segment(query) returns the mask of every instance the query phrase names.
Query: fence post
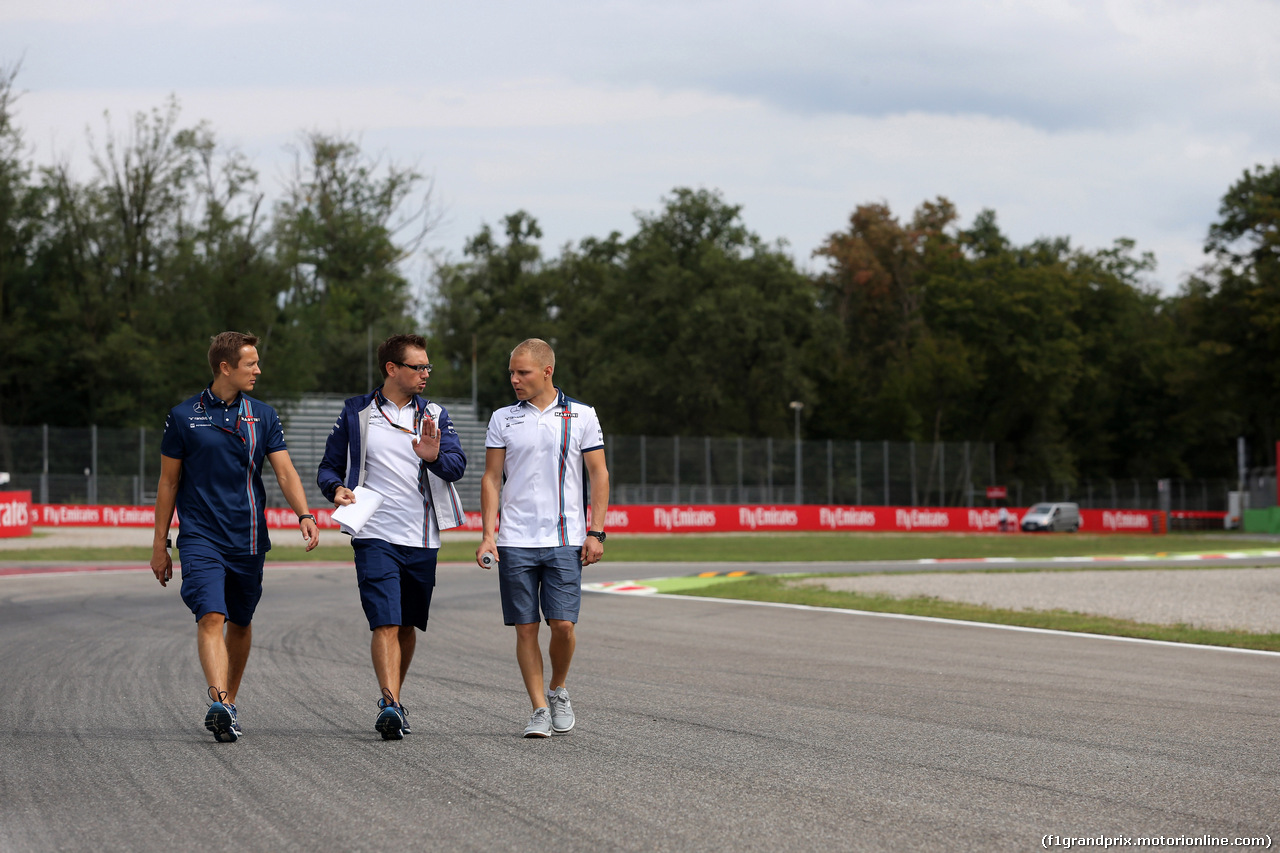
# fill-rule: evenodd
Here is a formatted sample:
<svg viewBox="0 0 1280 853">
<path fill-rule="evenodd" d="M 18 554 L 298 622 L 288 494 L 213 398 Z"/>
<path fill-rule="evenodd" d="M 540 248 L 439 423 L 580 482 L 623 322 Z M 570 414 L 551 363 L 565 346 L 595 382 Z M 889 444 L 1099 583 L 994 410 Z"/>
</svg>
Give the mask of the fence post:
<svg viewBox="0 0 1280 853">
<path fill-rule="evenodd" d="M 142 494 L 144 488 L 145 478 L 145 458 L 146 436 L 146 427 L 144 426 L 139 428 L 139 463 L 138 486 L 136 490 L 135 501 L 139 506 L 143 503 Z"/>
<path fill-rule="evenodd" d="M 646 435 L 640 435 L 640 469 L 641 503 L 649 503 L 647 495 L 647 466 Z"/>
<path fill-rule="evenodd" d="M 679 436 L 673 436 L 673 503 L 680 503 L 680 457 Z"/>
<path fill-rule="evenodd" d="M 704 459 L 706 479 L 707 495 L 707 503 L 714 503 L 712 493 L 712 483 L 711 444 L 711 437 L 704 437 Z"/>
<path fill-rule="evenodd" d="M 939 447 L 939 483 L 941 502 L 941 506 L 948 506 L 946 491 L 945 464 L 945 441 L 938 443 Z"/>
<path fill-rule="evenodd" d="M 861 440 L 855 440 L 855 465 L 856 487 L 856 505 L 860 506 L 863 504 L 862 497 L 862 481 L 863 479 L 862 466 Z"/>
<path fill-rule="evenodd" d="M 737 439 L 737 495 L 738 503 L 745 503 L 744 486 L 744 475 L 743 471 L 744 459 L 744 440 L 740 435 Z"/>
<path fill-rule="evenodd" d="M 41 503 L 45 504 L 49 503 L 48 487 L 49 463 L 49 428 L 47 423 L 42 425 L 42 472 L 40 478 L 40 489 Z"/>
<path fill-rule="evenodd" d="M 98 437 L 96 424 L 90 426 L 91 434 L 91 464 L 89 482 L 89 498 L 88 503 L 96 505 L 97 501 L 98 455 Z"/>
<path fill-rule="evenodd" d="M 827 489 L 828 504 L 834 504 L 834 465 L 833 440 L 827 439 L 827 469 L 828 491 Z"/>
<path fill-rule="evenodd" d="M 917 506 L 917 491 L 915 441 L 909 442 L 909 462 L 911 486 L 911 506 Z"/>
<path fill-rule="evenodd" d="M 767 473 L 766 496 L 766 502 L 771 504 L 774 500 L 773 489 L 773 469 L 774 465 L 773 456 L 773 441 L 771 436 L 766 439 L 767 457 Z"/>
<path fill-rule="evenodd" d="M 795 444 L 795 494 L 793 503 L 799 505 L 803 503 L 802 455 L 802 447 L 798 432 Z"/>
<path fill-rule="evenodd" d="M 883 440 L 883 464 L 884 486 L 884 497 L 883 506 L 891 506 L 890 485 L 889 445 L 889 440 Z"/>
</svg>

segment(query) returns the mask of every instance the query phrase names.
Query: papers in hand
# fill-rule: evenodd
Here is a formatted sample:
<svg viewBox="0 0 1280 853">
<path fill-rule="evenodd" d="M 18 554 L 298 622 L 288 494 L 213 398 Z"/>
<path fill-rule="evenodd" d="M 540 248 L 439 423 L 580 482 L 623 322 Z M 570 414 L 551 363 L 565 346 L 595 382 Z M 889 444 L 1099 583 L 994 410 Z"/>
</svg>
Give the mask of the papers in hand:
<svg viewBox="0 0 1280 853">
<path fill-rule="evenodd" d="M 384 501 L 384 496 L 362 486 L 357 486 L 353 491 L 356 499 L 354 503 L 338 507 L 332 514 L 333 520 L 339 522 L 344 532 L 352 534 L 358 533 Z"/>
</svg>

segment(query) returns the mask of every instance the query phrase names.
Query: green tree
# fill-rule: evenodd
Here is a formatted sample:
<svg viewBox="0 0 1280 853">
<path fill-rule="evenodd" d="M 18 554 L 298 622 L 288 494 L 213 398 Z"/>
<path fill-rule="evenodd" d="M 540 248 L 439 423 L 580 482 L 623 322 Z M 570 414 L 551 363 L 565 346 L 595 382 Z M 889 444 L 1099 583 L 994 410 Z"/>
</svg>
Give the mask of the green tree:
<svg viewBox="0 0 1280 853">
<path fill-rule="evenodd" d="M 815 414 L 817 434 L 835 438 L 937 439 L 950 432 L 956 406 L 978 381 L 963 340 L 927 322 L 932 278 L 951 273 L 960 255 L 954 231 L 955 208 L 944 198 L 920 206 L 909 223 L 901 224 L 885 204 L 865 205 L 854 210 L 847 231 L 835 233 L 814 254 L 828 263 L 820 277 L 821 305 L 838 323 L 833 357 L 818 369 L 824 374 L 826 391 L 848 402 L 842 407 Z"/>
<path fill-rule="evenodd" d="M 615 235 L 605 240 L 585 242 L 557 266 L 561 280 L 560 349 L 574 369 L 575 388 L 598 408 L 612 432 L 695 435 L 789 435 L 792 421 L 789 400 L 816 402 L 816 390 L 804 372 L 805 348 L 821 335 L 813 282 L 797 270 L 781 245 L 769 245 L 743 225 L 740 209 L 712 191 L 677 188 L 658 213 L 638 215 L 638 232 L 622 244 Z"/>
<path fill-rule="evenodd" d="M 486 223 L 465 245 L 463 262 L 442 265 L 435 271 L 433 308 L 430 326 L 441 369 L 433 380 L 436 394 L 470 397 L 473 345 L 476 353 L 478 401 L 483 408 L 494 409 L 513 400 L 507 373 L 510 351 L 517 343 L 530 337 L 541 337 L 555 343 L 557 329 L 553 318 L 558 312 L 552 281 L 546 273 L 537 241 L 543 236 L 536 220 L 524 210 L 504 217 L 502 241 Z"/>
<path fill-rule="evenodd" d="M 1234 437 L 1243 434 L 1253 449 L 1253 464 L 1274 462 L 1274 446 L 1280 434 L 1280 164 L 1249 169 L 1228 190 L 1221 201 L 1218 220 L 1209 230 L 1205 248 L 1213 261 L 1183 288 L 1174 310 L 1185 345 L 1193 349 L 1192 364 L 1182 383 L 1202 430 L 1195 450 L 1202 468 L 1211 467 L 1224 476 L 1235 469 Z"/>
<path fill-rule="evenodd" d="M 347 393 L 367 385 L 367 341 L 377 342 L 391 334 L 415 329 L 413 293 L 401 267 L 411 257 L 434 224 L 429 187 L 423 190 L 424 178 L 412 169 L 368 159 L 354 142 L 314 132 L 306 137 L 286 198 L 276 206 L 274 226 L 277 257 L 288 271 L 289 283 L 283 299 L 287 329 L 274 329 L 290 338 L 294 369 L 302 386 Z M 374 383 L 380 377 L 374 366 Z"/>
<path fill-rule="evenodd" d="M 32 183 L 32 171 L 20 130 L 15 123 L 15 104 L 17 96 L 13 86 L 19 69 L 16 65 L 8 68 L 0 67 L 0 470 L 14 471 L 14 453 L 5 424 L 24 424 L 30 410 L 29 389 L 36 384 L 33 377 L 42 355 L 39 317 L 33 316 L 29 302 L 37 286 L 31 264 L 41 226 L 41 205 L 43 201 L 39 188 Z"/>
</svg>

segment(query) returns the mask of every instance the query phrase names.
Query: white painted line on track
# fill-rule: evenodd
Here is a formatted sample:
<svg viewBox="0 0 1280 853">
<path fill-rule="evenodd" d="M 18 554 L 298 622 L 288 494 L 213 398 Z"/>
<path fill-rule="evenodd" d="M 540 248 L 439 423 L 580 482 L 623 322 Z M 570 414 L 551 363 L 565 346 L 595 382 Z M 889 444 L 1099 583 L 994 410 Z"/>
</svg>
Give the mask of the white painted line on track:
<svg viewBox="0 0 1280 853">
<path fill-rule="evenodd" d="M 686 600 L 710 603 L 734 604 L 872 617 L 1039 634 L 1085 639 L 1132 643 L 1182 649 L 1194 649 L 1280 657 L 1280 652 L 1232 647 L 1185 643 L 1068 631 L 914 615 L 785 603 L 673 594 L 657 593 L 639 596 L 648 599 Z M 632 593 L 602 589 L 592 589 L 596 594 L 627 595 Z"/>
</svg>

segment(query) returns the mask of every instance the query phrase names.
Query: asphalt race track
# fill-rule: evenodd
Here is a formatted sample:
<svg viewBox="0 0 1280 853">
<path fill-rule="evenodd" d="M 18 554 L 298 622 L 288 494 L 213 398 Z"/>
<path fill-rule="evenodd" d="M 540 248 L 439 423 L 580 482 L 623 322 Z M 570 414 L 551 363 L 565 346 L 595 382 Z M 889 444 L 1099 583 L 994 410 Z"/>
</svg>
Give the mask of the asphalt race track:
<svg viewBox="0 0 1280 853">
<path fill-rule="evenodd" d="M 314 564 L 296 569 L 270 566 L 255 629 L 255 648 L 238 702 L 246 736 L 236 744 L 216 744 L 201 726 L 205 706 L 191 620 L 173 584 L 163 591 L 146 571 L 0 577 L 0 851 L 229 849 L 238 851 L 459 850 L 1029 850 L 1047 836 L 1276 836 L 1280 819 L 1280 656 L 850 614 L 662 597 L 587 595 L 570 685 L 579 722 L 573 734 L 529 741 L 518 736 L 529 714 L 514 659 L 514 633 L 501 625 L 495 577 L 473 566 L 442 566 L 431 617 L 403 695 L 415 733 L 401 742 L 383 742 L 373 730 L 377 692 L 369 662 L 368 637 L 350 567 Z M 624 580 L 633 566 L 589 568 L 587 580 Z"/>
</svg>

